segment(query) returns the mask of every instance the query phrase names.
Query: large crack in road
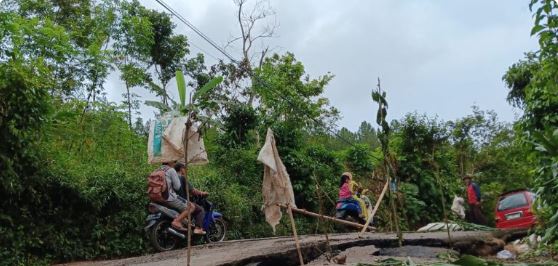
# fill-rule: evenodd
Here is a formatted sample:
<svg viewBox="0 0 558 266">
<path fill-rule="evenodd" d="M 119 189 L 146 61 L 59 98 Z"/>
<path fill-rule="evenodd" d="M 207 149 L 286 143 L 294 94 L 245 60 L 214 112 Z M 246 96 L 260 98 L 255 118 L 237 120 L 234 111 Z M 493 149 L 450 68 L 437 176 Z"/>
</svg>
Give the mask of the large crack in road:
<svg viewBox="0 0 558 266">
<path fill-rule="evenodd" d="M 252 263 L 259 265 L 298 265 L 298 259 L 294 242 L 291 237 L 277 237 L 271 238 L 229 241 L 192 247 L 191 265 L 199 266 L 230 265 L 246 265 Z M 80 262 L 64 264 L 70 266 L 109 266 L 132 265 L 147 265 L 151 266 L 168 265 L 186 265 L 186 249 L 172 251 L 125 259 L 89 262 Z M 339 250 L 343 250 L 353 247 L 373 245 L 377 247 L 394 247 L 398 245 L 397 235 L 390 233 L 366 233 L 360 239 L 356 233 L 348 234 L 333 234 L 329 236 L 331 248 Z M 426 246 L 433 247 L 447 247 L 449 244 L 447 232 L 432 232 L 428 233 L 404 233 L 404 245 Z M 306 262 L 312 261 L 324 253 L 327 247 L 324 235 L 307 235 L 300 237 L 302 251 Z M 492 232 L 473 231 L 469 232 L 451 232 L 452 245 L 466 247 L 472 245 L 473 243 L 493 238 Z"/>
</svg>

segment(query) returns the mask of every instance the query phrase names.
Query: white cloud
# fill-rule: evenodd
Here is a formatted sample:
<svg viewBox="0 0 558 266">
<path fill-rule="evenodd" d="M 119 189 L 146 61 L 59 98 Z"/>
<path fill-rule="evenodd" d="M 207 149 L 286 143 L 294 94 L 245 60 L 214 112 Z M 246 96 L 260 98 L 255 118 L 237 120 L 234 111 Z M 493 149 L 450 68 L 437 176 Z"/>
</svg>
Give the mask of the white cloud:
<svg viewBox="0 0 558 266">
<path fill-rule="evenodd" d="M 314 76 L 322 75 L 329 71 L 336 76 L 326 90 L 326 95 L 334 106 L 341 110 L 343 118 L 339 125 L 355 130 L 362 120 L 373 121 L 375 107 L 369 95 L 376 82 L 376 77 L 380 76 L 390 102 L 390 118 L 400 118 L 406 113 L 415 111 L 438 116 L 446 120 L 464 116 L 470 112 L 470 105 L 477 104 L 484 109 L 493 109 L 504 119 L 510 121 L 514 118 L 513 110 L 505 101 L 507 91 L 500 79 L 509 66 L 522 57 L 524 52 L 536 49 L 536 42 L 529 37 L 532 21 L 526 2 L 517 0 L 473 1 L 320 1 L 277 0 L 270 2 L 276 11 L 280 26 L 277 37 L 268 41 L 279 52 L 291 51 L 303 62 L 308 73 Z M 194 1 L 166 0 L 171 6 L 222 46 L 238 32 L 233 1 L 214 0 Z M 175 19 L 178 32 L 187 35 L 190 40 L 215 56 L 224 57 Z M 143 0 L 144 5 L 162 10 L 155 1 Z M 121 92 L 109 92 L 110 99 L 117 100 Z M 106 86 L 110 90 L 120 90 L 112 82 Z M 192 47 L 193 52 L 199 52 L 198 48 Z M 233 49 L 229 51 L 240 57 Z"/>
</svg>

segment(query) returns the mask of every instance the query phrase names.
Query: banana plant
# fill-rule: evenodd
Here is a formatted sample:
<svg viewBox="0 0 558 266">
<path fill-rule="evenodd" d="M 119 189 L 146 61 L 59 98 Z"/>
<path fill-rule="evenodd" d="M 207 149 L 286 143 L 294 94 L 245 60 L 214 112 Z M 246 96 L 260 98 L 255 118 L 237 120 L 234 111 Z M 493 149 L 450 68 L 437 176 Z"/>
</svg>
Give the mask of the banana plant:
<svg viewBox="0 0 558 266">
<path fill-rule="evenodd" d="M 176 111 L 183 115 L 185 115 L 190 112 L 198 113 L 201 111 L 200 100 L 201 98 L 219 85 L 223 81 L 223 77 L 216 77 L 210 80 L 200 88 L 196 90 L 188 103 L 186 99 L 187 94 L 186 91 L 186 85 L 185 78 L 183 72 L 179 70 L 180 71 L 176 71 L 176 76 L 177 86 L 179 97 L 179 101 L 178 103 L 169 98 L 172 104 L 172 107 L 164 103 L 157 101 L 145 101 L 146 105 L 157 108 L 163 113 L 172 111 Z M 150 84 L 150 86 L 158 86 L 155 84 Z M 162 89 L 159 91 L 163 91 Z"/>
</svg>

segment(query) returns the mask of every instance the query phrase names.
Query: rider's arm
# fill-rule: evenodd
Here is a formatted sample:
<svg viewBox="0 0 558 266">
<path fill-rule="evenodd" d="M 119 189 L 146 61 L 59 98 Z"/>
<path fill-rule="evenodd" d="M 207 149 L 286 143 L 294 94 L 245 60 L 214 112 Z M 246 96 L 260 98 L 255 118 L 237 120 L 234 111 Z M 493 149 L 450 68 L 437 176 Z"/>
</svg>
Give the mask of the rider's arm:
<svg viewBox="0 0 558 266">
<path fill-rule="evenodd" d="M 170 178 L 171 184 L 170 186 L 174 189 L 173 190 L 177 191 L 180 189 L 181 185 L 179 177 L 177 173 L 174 169 L 172 169 L 172 168 L 168 170 L 166 174 Z"/>
<path fill-rule="evenodd" d="M 209 193 L 205 192 L 195 189 L 193 189 L 192 192 L 193 195 L 199 196 L 203 196 L 208 195 L 208 194 Z"/>
<path fill-rule="evenodd" d="M 191 183 L 189 181 L 188 184 L 189 182 L 190 193 L 192 193 L 192 195 L 197 196 L 205 196 L 209 194 L 210 193 L 205 192 L 195 189 Z"/>
</svg>

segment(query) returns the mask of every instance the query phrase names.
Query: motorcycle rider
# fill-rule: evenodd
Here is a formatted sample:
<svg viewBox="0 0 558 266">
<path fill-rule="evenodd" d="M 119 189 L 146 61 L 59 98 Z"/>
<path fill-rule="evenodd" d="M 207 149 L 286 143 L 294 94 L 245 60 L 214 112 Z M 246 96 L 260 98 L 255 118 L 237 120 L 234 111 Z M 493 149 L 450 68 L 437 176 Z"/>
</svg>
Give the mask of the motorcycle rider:
<svg viewBox="0 0 558 266">
<path fill-rule="evenodd" d="M 351 173 L 346 172 L 344 173 L 343 173 L 340 179 L 337 208 L 340 208 L 341 204 L 341 201 L 350 201 L 355 200 L 352 198 L 353 194 L 350 188 L 351 177 L 352 177 Z"/>
<path fill-rule="evenodd" d="M 203 222 L 205 215 L 205 210 L 200 206 L 194 202 L 192 202 L 190 197 L 189 201 L 195 208 L 192 214 L 195 219 L 195 226 L 194 233 L 199 234 L 203 234 L 207 233 L 203 230 Z M 179 196 L 185 199 L 187 198 L 186 191 L 186 184 L 185 175 L 186 169 L 184 164 L 177 162 L 174 167 L 175 171 L 179 174 L 180 188 L 176 191 Z M 204 197 L 210 194 L 209 193 L 195 189 L 190 181 L 188 181 L 188 187 L 190 196 L 200 196 Z"/>
<path fill-rule="evenodd" d="M 360 197 L 362 194 L 366 193 L 367 190 L 362 188 L 359 183 L 356 182 L 353 178 L 351 173 L 349 172 L 345 172 L 344 175 L 348 175 L 350 180 L 349 184 L 349 188 L 352 194 L 352 198 L 357 201 L 362 211 L 359 215 L 360 217 L 365 219 L 366 221 L 368 218 L 368 213 L 365 201 Z"/>
<path fill-rule="evenodd" d="M 337 209 L 341 208 L 343 202 L 352 202 L 359 205 L 361 211 L 358 216 L 367 220 L 367 215 L 366 206 L 365 202 L 357 196 L 358 192 L 360 189 L 358 183 L 352 180 L 352 173 L 348 172 L 344 172 L 340 179 L 339 189 L 339 193 L 338 202 L 336 206 Z"/>
<path fill-rule="evenodd" d="M 180 212 L 180 214 L 172 221 L 171 226 L 176 229 L 182 231 L 188 230 L 182 226 L 182 221 L 186 219 L 189 213 L 191 213 L 195 210 L 195 206 L 191 203 L 177 195 L 176 191 L 180 189 L 180 181 L 177 173 L 174 168 L 176 161 L 162 163 L 161 167 L 165 172 L 165 176 L 167 184 L 168 196 L 166 200 L 165 205 Z M 194 230 L 194 234 L 204 234 L 204 231 Z"/>
</svg>

